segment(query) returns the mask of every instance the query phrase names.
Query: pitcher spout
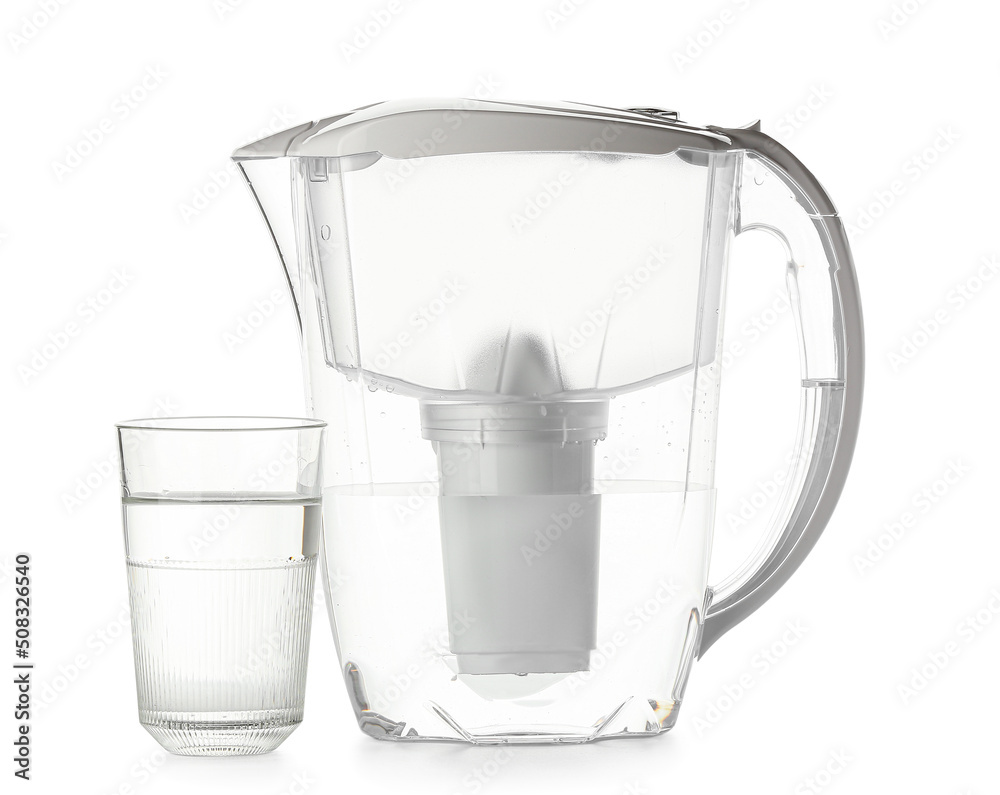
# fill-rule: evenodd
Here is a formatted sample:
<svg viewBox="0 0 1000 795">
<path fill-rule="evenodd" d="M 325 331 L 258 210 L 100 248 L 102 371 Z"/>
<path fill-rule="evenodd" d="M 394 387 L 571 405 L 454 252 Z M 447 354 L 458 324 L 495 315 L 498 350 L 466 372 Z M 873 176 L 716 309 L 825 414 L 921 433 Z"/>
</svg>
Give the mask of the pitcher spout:
<svg viewBox="0 0 1000 795">
<path fill-rule="evenodd" d="M 245 154 L 264 143 L 288 134 L 293 131 L 288 131 L 235 151 L 232 157 L 240 173 L 246 182 L 262 215 L 275 247 L 292 296 L 296 322 L 301 334 L 302 328 L 301 304 L 302 294 L 302 281 L 296 244 L 289 161 L 284 155 L 251 155 Z"/>
</svg>

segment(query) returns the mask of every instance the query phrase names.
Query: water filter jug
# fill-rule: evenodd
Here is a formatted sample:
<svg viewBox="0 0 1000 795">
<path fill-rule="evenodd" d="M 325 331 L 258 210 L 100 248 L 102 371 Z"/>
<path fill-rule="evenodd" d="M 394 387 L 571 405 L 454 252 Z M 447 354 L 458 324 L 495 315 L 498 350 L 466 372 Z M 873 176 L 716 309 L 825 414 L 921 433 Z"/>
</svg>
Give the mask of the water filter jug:
<svg viewBox="0 0 1000 795">
<path fill-rule="evenodd" d="M 862 325 L 855 275 L 843 223 L 820 184 L 792 154 L 757 128 L 697 127 L 664 110 L 461 100 L 384 102 L 289 129 L 237 150 L 234 157 L 262 210 L 288 280 L 300 329 L 309 410 L 327 422 L 323 580 L 341 668 L 361 730 L 382 739 L 496 742 L 569 742 L 657 734 L 674 726 L 693 661 L 778 589 L 810 551 L 831 515 L 844 483 L 857 434 L 863 375 Z M 713 588 L 707 582 L 715 502 L 714 467 L 726 274 L 732 239 L 748 229 L 775 235 L 787 253 L 786 279 L 800 345 L 801 412 L 795 453 L 767 541 L 740 572 Z"/>
</svg>

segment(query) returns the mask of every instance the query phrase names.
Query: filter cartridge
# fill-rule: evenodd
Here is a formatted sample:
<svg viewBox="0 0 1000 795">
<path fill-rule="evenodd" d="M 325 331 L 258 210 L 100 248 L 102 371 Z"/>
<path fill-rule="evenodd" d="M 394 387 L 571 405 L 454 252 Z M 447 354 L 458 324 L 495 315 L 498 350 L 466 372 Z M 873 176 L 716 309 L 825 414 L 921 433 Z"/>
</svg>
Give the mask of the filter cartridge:
<svg viewBox="0 0 1000 795">
<path fill-rule="evenodd" d="M 439 503 L 446 595 L 449 614 L 450 646 L 461 674 L 561 673 L 588 670 L 590 653 L 595 646 L 601 497 L 594 493 L 595 444 L 607 434 L 608 400 L 559 401 L 521 400 L 517 402 L 421 402 L 422 435 L 433 443 L 438 462 L 440 489 Z"/>
</svg>

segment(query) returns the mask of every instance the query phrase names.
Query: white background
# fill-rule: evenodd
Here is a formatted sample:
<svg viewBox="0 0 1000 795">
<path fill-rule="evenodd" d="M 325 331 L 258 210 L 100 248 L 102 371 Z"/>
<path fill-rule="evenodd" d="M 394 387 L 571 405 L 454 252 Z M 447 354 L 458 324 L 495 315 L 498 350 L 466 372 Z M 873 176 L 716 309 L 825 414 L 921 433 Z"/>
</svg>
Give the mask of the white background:
<svg viewBox="0 0 1000 795">
<path fill-rule="evenodd" d="M 1000 283 L 976 273 L 997 254 L 998 5 L 987 2 L 609 2 L 267 2 L 87 3 L 7 0 L 0 16 L 0 152 L 4 446 L 0 646 L 11 659 L 14 554 L 33 555 L 35 696 L 33 780 L 3 791 L 102 793 L 234 792 L 623 793 L 837 792 L 984 793 L 997 791 L 1000 623 L 995 454 L 998 438 L 996 347 Z M 252 201 L 226 165 L 235 146 L 275 130 L 387 98 L 472 95 L 478 91 L 494 98 L 572 100 L 617 106 L 675 107 L 690 122 L 738 125 L 758 117 L 819 176 L 851 226 L 866 320 L 868 367 L 862 434 L 842 504 L 813 554 L 776 598 L 717 644 L 695 668 L 677 728 L 666 737 L 574 747 L 516 747 L 508 759 L 489 748 L 378 743 L 357 731 L 341 681 L 324 610 L 316 612 L 305 723 L 281 748 L 266 757 L 222 760 L 167 757 L 136 722 L 112 422 L 161 413 L 303 413 L 297 334 L 276 259 Z M 740 240 L 734 252 L 727 339 L 748 344 L 723 381 L 715 580 L 748 552 L 759 529 L 732 527 L 743 500 L 760 502 L 790 445 L 794 338 L 787 312 L 773 310 L 783 265 L 773 244 Z M 280 297 L 269 317 L 236 345 L 233 336 L 272 295 Z M 73 322 L 77 333 L 39 367 L 36 355 Z M 930 682 L 907 696 L 898 689 L 926 665 Z M 6 707 L 0 759 L 9 760 L 14 727 Z M 806 628 L 793 645 L 782 645 L 788 621 Z M 895 539 L 885 529 L 908 514 L 915 520 Z M 943 668 L 930 661 L 949 645 L 954 651 Z M 755 341 L 745 329 L 756 320 L 766 331 Z M 128 109 L 120 95 L 142 96 Z"/>
</svg>

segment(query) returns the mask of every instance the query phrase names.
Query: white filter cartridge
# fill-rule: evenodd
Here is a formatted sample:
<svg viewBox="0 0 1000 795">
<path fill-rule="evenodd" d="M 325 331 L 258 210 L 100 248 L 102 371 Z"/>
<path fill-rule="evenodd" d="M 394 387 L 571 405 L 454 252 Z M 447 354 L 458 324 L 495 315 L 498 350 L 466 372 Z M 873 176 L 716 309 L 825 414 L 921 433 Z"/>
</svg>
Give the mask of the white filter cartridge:
<svg viewBox="0 0 1000 795">
<path fill-rule="evenodd" d="M 601 497 L 593 492 L 595 443 L 607 434 L 608 401 L 525 401 L 508 403 L 422 402 L 423 436 L 433 442 L 438 460 L 440 483 L 439 500 L 446 594 L 452 629 L 449 644 L 461 674 L 563 673 L 587 670 L 595 642 Z"/>
</svg>

